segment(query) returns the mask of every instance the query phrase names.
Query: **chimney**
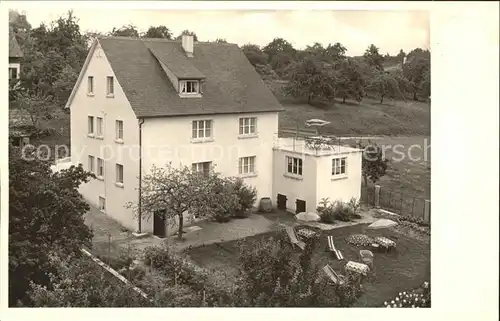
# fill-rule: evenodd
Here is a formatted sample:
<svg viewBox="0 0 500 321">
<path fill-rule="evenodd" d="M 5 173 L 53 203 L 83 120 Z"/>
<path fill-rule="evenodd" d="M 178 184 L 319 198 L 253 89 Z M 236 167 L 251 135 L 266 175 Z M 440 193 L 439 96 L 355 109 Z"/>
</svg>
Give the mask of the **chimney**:
<svg viewBox="0 0 500 321">
<path fill-rule="evenodd" d="M 194 51 L 194 37 L 191 35 L 182 35 L 182 45 L 183 49 L 186 53 L 187 57 L 193 57 Z"/>
</svg>

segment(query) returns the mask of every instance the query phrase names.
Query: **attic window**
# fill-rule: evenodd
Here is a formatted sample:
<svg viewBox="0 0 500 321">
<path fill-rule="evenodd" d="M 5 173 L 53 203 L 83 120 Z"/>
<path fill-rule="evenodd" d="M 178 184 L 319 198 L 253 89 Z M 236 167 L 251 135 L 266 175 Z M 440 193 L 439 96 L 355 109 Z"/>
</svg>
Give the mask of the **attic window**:
<svg viewBox="0 0 500 321">
<path fill-rule="evenodd" d="M 186 95 L 199 94 L 200 92 L 200 85 L 198 80 L 182 80 L 180 81 L 179 82 L 179 93 L 182 95 Z"/>
</svg>

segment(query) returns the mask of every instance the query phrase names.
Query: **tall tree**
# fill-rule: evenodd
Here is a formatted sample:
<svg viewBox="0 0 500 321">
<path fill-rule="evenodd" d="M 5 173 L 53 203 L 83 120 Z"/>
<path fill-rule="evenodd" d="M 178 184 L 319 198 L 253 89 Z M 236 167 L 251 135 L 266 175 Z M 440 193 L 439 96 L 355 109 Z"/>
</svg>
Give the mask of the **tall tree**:
<svg viewBox="0 0 500 321">
<path fill-rule="evenodd" d="M 334 44 L 329 44 L 327 48 L 325 49 L 326 53 L 326 54 L 330 59 L 333 62 L 343 61 L 346 57 L 346 51 L 347 51 L 346 47 L 341 44 L 341 43 L 338 42 Z"/>
<path fill-rule="evenodd" d="M 167 39 L 171 40 L 173 35 L 169 28 L 163 25 L 159 25 L 161 26 L 150 26 L 149 28 L 144 35 L 141 36 L 144 38 L 158 38 Z"/>
<path fill-rule="evenodd" d="M 282 38 L 275 38 L 263 48 L 263 52 L 268 55 L 269 63 L 274 70 L 283 77 L 285 69 L 289 66 L 295 61 L 295 57 L 297 52 L 295 48 L 293 48 L 292 44 Z"/>
<path fill-rule="evenodd" d="M 132 24 L 128 24 L 130 25 L 125 25 L 119 28 L 112 27 L 114 28 L 112 30 L 109 34 L 112 36 L 130 37 L 135 38 L 139 38 L 139 32 L 136 26 Z"/>
<path fill-rule="evenodd" d="M 402 68 L 403 64 L 404 66 L 404 61 L 406 57 L 406 53 L 402 50 L 404 49 L 400 49 L 400 50 L 397 56 L 399 62 Z"/>
<path fill-rule="evenodd" d="M 385 70 L 384 69 L 383 66 L 384 58 L 379 52 L 379 48 L 372 44 L 366 49 L 366 50 L 363 56 L 366 62 L 369 66 L 372 66 L 381 71 Z"/>
<path fill-rule="evenodd" d="M 364 185 L 367 186 L 369 180 L 374 184 L 380 180 L 386 173 L 387 169 L 389 165 L 389 161 L 385 157 L 382 147 L 376 144 L 369 141 L 367 145 L 360 142 L 352 146 L 363 150 L 362 159 L 362 174 L 364 181 Z"/>
<path fill-rule="evenodd" d="M 32 149 L 26 148 L 22 150 L 10 146 L 9 154 L 9 280 L 16 280 L 9 283 L 9 305 L 15 305 L 19 300 L 26 302 L 26 292 L 29 288 L 31 282 L 42 285 L 48 285 L 50 280 L 49 273 L 57 273 L 50 261 L 51 254 L 56 253 L 63 256 L 79 255 L 81 246 L 90 245 L 92 233 L 84 222 L 84 214 L 90 209 L 78 190 L 79 185 L 89 180 L 92 175 L 84 171 L 82 167 L 72 167 L 57 173 L 53 173 L 48 162 L 40 160 Z"/>
<path fill-rule="evenodd" d="M 176 40 L 181 40 L 183 35 L 189 35 L 193 36 L 194 41 L 197 42 L 199 41 L 197 36 L 196 33 L 187 29 L 185 30 L 183 30 L 176 38 Z"/>
</svg>

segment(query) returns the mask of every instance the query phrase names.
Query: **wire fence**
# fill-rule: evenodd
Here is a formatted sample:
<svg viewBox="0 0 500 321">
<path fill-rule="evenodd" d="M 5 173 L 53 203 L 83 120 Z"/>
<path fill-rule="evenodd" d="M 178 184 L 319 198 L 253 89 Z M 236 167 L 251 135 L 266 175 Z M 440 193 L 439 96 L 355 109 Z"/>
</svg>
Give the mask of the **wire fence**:
<svg viewBox="0 0 500 321">
<path fill-rule="evenodd" d="M 376 186 L 364 186 L 362 188 L 361 201 L 365 204 L 379 208 L 402 215 L 410 215 L 430 223 L 431 212 L 430 209 L 430 201 L 423 198 L 413 196 L 392 190 L 384 187 Z"/>
</svg>

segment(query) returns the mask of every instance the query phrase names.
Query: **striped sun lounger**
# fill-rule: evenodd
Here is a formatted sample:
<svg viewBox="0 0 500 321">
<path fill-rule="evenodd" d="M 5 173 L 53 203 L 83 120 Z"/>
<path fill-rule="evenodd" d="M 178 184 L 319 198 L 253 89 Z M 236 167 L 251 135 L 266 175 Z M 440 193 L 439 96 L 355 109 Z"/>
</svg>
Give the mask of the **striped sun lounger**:
<svg viewBox="0 0 500 321">
<path fill-rule="evenodd" d="M 337 249 L 334 244 L 333 237 L 334 236 L 327 236 L 328 243 L 328 247 L 329 251 L 334 253 L 338 260 L 343 260 L 343 256 L 340 250 Z"/>
<path fill-rule="evenodd" d="M 305 243 L 297 238 L 297 236 L 293 227 L 285 227 L 286 233 L 287 233 L 291 243 L 294 245 L 298 246 L 301 250 L 304 250 L 305 248 Z"/>
<path fill-rule="evenodd" d="M 343 284 L 344 282 L 343 277 L 338 274 L 335 272 L 331 266 L 327 264 L 327 265 L 323 267 L 323 270 L 325 273 L 334 284 Z"/>
</svg>

